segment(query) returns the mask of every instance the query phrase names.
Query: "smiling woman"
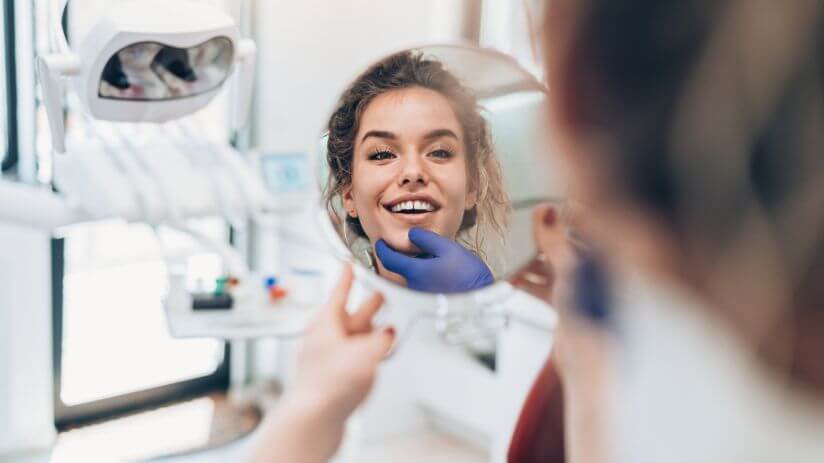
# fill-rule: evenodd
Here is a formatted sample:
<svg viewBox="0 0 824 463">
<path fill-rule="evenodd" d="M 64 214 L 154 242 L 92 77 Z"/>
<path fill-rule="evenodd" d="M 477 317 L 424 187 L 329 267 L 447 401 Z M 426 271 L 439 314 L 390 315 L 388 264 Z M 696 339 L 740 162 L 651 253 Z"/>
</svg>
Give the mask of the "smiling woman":
<svg viewBox="0 0 824 463">
<path fill-rule="evenodd" d="M 458 243 L 475 255 L 483 266 L 485 237 L 493 237 L 502 242 L 508 225 L 511 208 L 503 183 L 500 165 L 495 155 L 487 123 L 482 116 L 475 96 L 438 61 L 416 52 L 405 51 L 391 56 L 374 65 L 358 78 L 344 94 L 329 122 L 327 162 L 331 172 L 326 190 L 327 207 L 334 216 L 340 216 L 342 231 L 350 248 L 360 243 L 363 248 L 357 256 L 368 259 L 379 274 L 404 285 L 409 278 L 388 270 L 381 255 L 380 243 L 386 244 L 385 251 L 413 257 L 430 256 L 432 249 L 421 249 L 421 242 L 410 239 L 410 230 L 417 228 L 432 232 L 441 238 Z"/>
</svg>

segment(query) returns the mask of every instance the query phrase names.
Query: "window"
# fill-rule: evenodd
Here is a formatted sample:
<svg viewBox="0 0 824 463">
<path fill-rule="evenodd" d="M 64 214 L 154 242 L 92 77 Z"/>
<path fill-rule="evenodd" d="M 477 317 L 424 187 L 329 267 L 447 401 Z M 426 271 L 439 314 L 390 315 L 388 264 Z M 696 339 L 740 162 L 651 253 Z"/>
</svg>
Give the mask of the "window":
<svg viewBox="0 0 824 463">
<path fill-rule="evenodd" d="M 512 56 L 525 68 L 541 80 L 544 73 L 541 62 L 542 54 L 541 46 L 543 30 L 544 9 L 546 2 L 542 0 L 484 0 L 483 5 L 481 31 L 481 45 L 499 50 Z"/>
<path fill-rule="evenodd" d="M 0 34 L 0 60 L 3 64 L 5 70 L 0 73 L 0 108 L 5 108 L 5 113 L 0 118 L 0 136 L 5 143 L 0 150 L 0 164 L 4 173 L 10 171 L 15 168 L 17 161 L 16 130 L 14 126 L 16 119 L 16 91 L 14 85 L 15 66 L 14 39 L 15 32 L 14 21 L 14 1 L 6 0 L 0 6 L 0 26 L 2 30 Z"/>
<path fill-rule="evenodd" d="M 157 234 L 148 225 L 113 222 L 80 224 L 64 231 L 64 237 L 54 241 L 53 254 L 55 300 L 55 398 L 57 423 L 59 427 L 206 391 L 226 388 L 228 384 L 227 350 L 223 343 L 212 340 L 180 340 L 169 337 L 162 302 L 167 282 L 166 261 L 172 259 L 187 264 L 190 287 L 206 285 L 222 274 L 221 262 L 217 256 L 203 251 L 188 237 L 168 230 L 159 230 Z M 221 219 L 191 224 L 214 238 L 226 238 L 225 226 Z"/>
<path fill-rule="evenodd" d="M 144 224 L 127 224 L 119 220 L 76 225 L 58 231 L 52 249 L 54 326 L 55 416 L 58 429 L 209 391 L 228 388 L 228 344 L 208 339 L 173 339 L 168 333 L 163 305 L 169 259 L 187 266 L 188 285 L 193 288 L 211 285 L 223 271 L 220 260 L 185 235 L 160 227 L 156 229 Z M 158 127 L 89 121 L 82 113 L 74 94 L 68 91 L 66 109 L 67 145 L 71 156 L 72 140 L 81 141 L 95 134 L 123 134 L 127 137 L 145 139 L 158 135 Z M 44 107 L 36 105 L 34 112 L 34 159 L 37 181 L 49 183 L 52 177 L 51 139 Z M 207 139 L 228 142 L 228 99 L 225 94 L 217 97 L 211 105 L 193 117 Z M 70 42 L 80 40 L 99 13 L 113 0 L 84 0 L 72 2 L 66 20 Z M 49 14 L 54 14 L 54 1 L 34 0 L 32 12 L 35 36 L 34 47 L 37 52 L 48 51 Z M 195 221 L 187 224 L 214 239 L 230 241 L 230 230 L 223 219 L 215 218 Z M 111 150 L 124 149 L 115 136 L 96 146 Z"/>
</svg>

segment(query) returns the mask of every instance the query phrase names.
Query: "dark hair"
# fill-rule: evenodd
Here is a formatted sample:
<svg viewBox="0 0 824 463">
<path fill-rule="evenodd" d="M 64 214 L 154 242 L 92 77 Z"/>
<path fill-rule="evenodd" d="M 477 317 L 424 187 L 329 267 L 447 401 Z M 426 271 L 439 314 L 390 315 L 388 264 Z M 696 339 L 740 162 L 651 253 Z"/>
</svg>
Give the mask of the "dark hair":
<svg viewBox="0 0 824 463">
<path fill-rule="evenodd" d="M 436 91 L 449 101 L 463 130 L 467 157 L 469 179 L 478 196 L 476 207 L 465 213 L 459 231 L 464 232 L 474 228 L 474 239 L 464 239 L 464 244 L 478 254 L 482 255 L 480 234 L 476 225 L 483 224 L 502 238 L 508 222 L 510 203 L 504 188 L 501 169 L 496 156 L 487 123 L 483 117 L 475 95 L 467 88 L 437 60 L 425 57 L 421 52 L 405 51 L 390 56 L 373 65 L 355 80 L 353 84 L 344 92 L 328 124 L 327 161 L 330 173 L 325 193 L 327 207 L 334 216 L 338 215 L 334 202 L 352 182 L 352 166 L 355 140 L 362 114 L 373 99 L 386 92 L 414 87 L 420 87 Z M 367 238 L 358 218 L 346 214 L 343 226 L 348 228 L 358 237 Z"/>
<path fill-rule="evenodd" d="M 587 156 L 606 173 L 608 188 L 648 213 L 672 232 L 685 258 L 703 274 L 686 277 L 710 292 L 710 297 L 723 303 L 735 298 L 735 290 L 758 288 L 765 275 L 789 282 L 781 303 L 793 334 L 811 333 L 800 319 L 824 321 L 824 158 L 824 11 L 820 2 L 774 3 L 720 0 L 580 0 L 568 47 L 555 71 L 565 85 L 560 97 L 566 124 L 590 140 L 598 139 L 603 149 L 589 150 Z M 554 22 L 553 5 L 547 10 L 547 28 Z M 824 388 L 824 367 L 816 372 L 818 384 Z M 743 278 L 745 282 L 729 290 L 732 280 Z M 707 276 L 720 268 L 726 268 L 724 275 Z M 751 271 L 770 268 L 766 274 L 755 276 Z M 798 344 L 787 348 L 798 355 Z"/>
</svg>

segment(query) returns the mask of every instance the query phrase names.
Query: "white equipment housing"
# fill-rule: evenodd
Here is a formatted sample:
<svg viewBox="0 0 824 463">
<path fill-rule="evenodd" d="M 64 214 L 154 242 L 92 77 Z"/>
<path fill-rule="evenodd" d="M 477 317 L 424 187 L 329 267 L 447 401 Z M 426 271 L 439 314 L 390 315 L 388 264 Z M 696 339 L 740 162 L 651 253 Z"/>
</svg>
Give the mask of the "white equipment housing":
<svg viewBox="0 0 824 463">
<path fill-rule="evenodd" d="M 58 153 L 65 153 L 65 129 L 62 118 L 63 77 L 71 77 L 70 82 L 88 113 L 96 119 L 119 122 L 163 122 L 189 115 L 206 106 L 222 88 L 224 81 L 198 93 L 180 98 L 133 100 L 105 98 L 100 91 L 101 78 L 109 61 L 120 52 L 135 44 L 152 44 L 184 50 L 196 47 L 214 39 L 225 39 L 230 43 L 236 81 L 233 126 L 239 128 L 246 125 L 251 102 L 256 48 L 254 41 L 240 38 L 239 29 L 232 17 L 219 9 L 187 0 L 164 1 L 160 0 L 135 0 L 111 5 L 89 32 L 78 49 L 70 49 L 58 23 L 55 28 L 53 40 L 59 52 L 38 57 L 38 68 L 55 149 Z M 231 68 L 226 70 L 227 77 L 233 72 Z"/>
</svg>

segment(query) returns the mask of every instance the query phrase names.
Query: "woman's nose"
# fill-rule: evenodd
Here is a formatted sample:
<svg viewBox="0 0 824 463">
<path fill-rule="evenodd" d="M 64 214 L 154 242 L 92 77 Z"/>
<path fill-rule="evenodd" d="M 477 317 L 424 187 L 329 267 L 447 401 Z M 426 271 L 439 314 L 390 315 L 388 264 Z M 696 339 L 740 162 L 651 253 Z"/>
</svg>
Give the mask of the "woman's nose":
<svg viewBox="0 0 824 463">
<path fill-rule="evenodd" d="M 418 155 L 404 156 L 404 164 L 402 173 L 400 177 L 400 185 L 403 186 L 414 184 L 426 185 L 429 181 L 429 177 L 426 172 L 425 168 Z"/>
</svg>

